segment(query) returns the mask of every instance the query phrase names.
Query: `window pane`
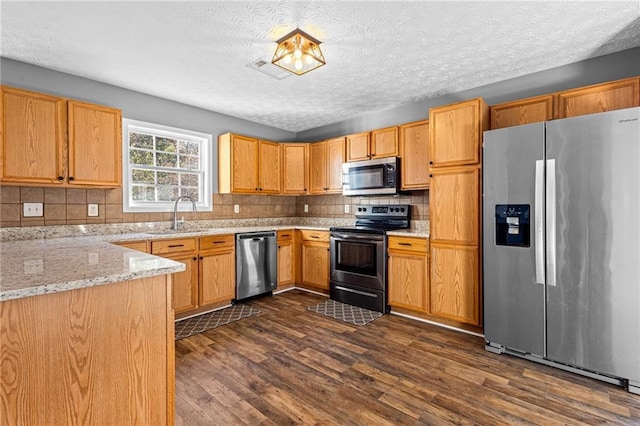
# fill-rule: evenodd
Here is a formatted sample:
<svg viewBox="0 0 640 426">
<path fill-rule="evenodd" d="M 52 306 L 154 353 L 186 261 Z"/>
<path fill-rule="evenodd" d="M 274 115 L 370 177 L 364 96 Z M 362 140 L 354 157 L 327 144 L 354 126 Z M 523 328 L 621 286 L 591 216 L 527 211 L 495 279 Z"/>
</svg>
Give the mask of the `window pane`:
<svg viewBox="0 0 640 426">
<path fill-rule="evenodd" d="M 158 171 L 157 174 L 158 184 L 161 185 L 176 185 L 180 184 L 178 179 L 179 175 L 178 173 L 168 172 L 162 172 Z"/>
<path fill-rule="evenodd" d="M 142 148 L 153 149 L 153 136 L 151 135 L 133 132 L 129 132 L 129 146 L 135 148 Z"/>
<path fill-rule="evenodd" d="M 184 173 L 180 174 L 180 185 L 183 186 L 199 186 L 199 175 L 197 174 L 193 174 Z"/>
<path fill-rule="evenodd" d="M 175 187 L 158 187 L 158 201 L 175 201 L 175 200 L 179 195 L 179 188 Z"/>
<path fill-rule="evenodd" d="M 130 164 L 148 165 L 152 166 L 154 165 L 153 156 L 153 152 L 134 149 L 130 149 Z"/>
<path fill-rule="evenodd" d="M 178 141 L 178 148 L 179 148 L 178 152 L 182 154 L 189 154 L 198 156 L 199 152 L 200 144 L 196 142 L 184 141 Z"/>
<path fill-rule="evenodd" d="M 181 195 L 185 196 L 189 196 L 195 200 L 196 202 L 199 201 L 199 192 L 198 188 L 187 188 L 183 187 L 180 191 Z"/>
<path fill-rule="evenodd" d="M 165 167 L 169 167 L 173 168 L 177 167 L 177 155 L 175 154 L 157 153 L 157 166 Z"/>
<path fill-rule="evenodd" d="M 180 168 L 191 170 L 198 170 L 200 165 L 198 157 L 186 156 L 181 155 L 180 158 Z"/>
<path fill-rule="evenodd" d="M 154 184 L 155 180 L 154 171 L 136 169 L 132 169 L 132 183 L 141 183 Z"/>
<path fill-rule="evenodd" d="M 155 201 L 155 194 L 154 187 L 144 186 L 132 186 L 132 199 L 138 201 Z"/>
<path fill-rule="evenodd" d="M 156 150 L 159 151 L 173 152 L 174 154 L 177 150 L 176 149 L 177 141 L 174 139 L 160 137 L 156 137 Z"/>
</svg>

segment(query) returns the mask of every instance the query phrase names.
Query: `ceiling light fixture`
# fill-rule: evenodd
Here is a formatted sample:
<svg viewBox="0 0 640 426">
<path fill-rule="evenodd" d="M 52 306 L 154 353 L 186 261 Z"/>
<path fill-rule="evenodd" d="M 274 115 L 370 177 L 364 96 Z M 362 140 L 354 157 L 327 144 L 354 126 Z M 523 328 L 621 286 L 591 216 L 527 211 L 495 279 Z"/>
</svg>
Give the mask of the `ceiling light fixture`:
<svg viewBox="0 0 640 426">
<path fill-rule="evenodd" d="M 321 42 L 299 29 L 296 29 L 275 42 L 279 43 L 272 59 L 273 64 L 297 75 L 301 75 L 322 66 L 326 64 L 323 54 L 319 46 Z"/>
</svg>

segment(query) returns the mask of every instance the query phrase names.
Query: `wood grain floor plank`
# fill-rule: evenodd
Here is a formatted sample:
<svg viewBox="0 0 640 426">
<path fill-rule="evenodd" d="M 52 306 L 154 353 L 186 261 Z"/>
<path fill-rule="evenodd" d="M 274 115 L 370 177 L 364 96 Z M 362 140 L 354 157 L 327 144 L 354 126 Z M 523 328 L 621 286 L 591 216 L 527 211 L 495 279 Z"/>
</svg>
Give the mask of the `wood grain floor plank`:
<svg viewBox="0 0 640 426">
<path fill-rule="evenodd" d="M 640 424 L 640 397 L 612 385 L 506 355 L 496 355 L 485 351 L 483 338 L 445 329 L 393 315 L 386 315 L 365 326 L 358 327 L 308 312 L 307 307 L 321 302 L 327 298 L 296 290 L 249 302 L 261 310 L 260 314 L 176 342 L 176 424 L 181 425 L 289 425 L 307 424 L 330 425 L 489 425 L 510 424 L 523 425 Z"/>
</svg>

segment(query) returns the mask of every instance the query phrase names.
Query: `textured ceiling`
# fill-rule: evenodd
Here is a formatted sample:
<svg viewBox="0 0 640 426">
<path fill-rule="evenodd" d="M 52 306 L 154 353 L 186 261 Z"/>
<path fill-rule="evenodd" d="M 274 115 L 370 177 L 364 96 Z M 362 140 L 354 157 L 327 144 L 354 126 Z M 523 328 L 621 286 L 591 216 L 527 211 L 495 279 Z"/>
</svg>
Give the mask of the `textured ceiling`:
<svg viewBox="0 0 640 426">
<path fill-rule="evenodd" d="M 12 2 L 2 1 L 0 12 L 1 25 L 1 56 L 85 77 L 291 131 L 300 131 L 336 122 L 365 113 L 460 91 L 640 45 L 640 1 L 582 2 L 511 1 L 491 2 L 432 1 L 398 2 L 229 2 Z M 259 58 L 270 60 L 276 47 L 274 41 L 297 26 L 320 40 L 327 65 L 305 75 L 277 80 L 245 66 Z"/>
</svg>

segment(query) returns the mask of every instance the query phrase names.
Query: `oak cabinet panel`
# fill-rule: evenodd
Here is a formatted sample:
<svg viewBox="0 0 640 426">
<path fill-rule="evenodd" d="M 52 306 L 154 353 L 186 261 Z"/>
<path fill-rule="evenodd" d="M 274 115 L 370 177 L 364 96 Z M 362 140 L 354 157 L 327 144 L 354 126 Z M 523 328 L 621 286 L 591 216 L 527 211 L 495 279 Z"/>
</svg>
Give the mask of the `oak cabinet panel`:
<svg viewBox="0 0 640 426">
<path fill-rule="evenodd" d="M 40 93 L 2 86 L 0 108 L 0 180 L 7 184 L 37 185 L 42 186 L 120 187 L 122 180 L 122 152 L 121 111 L 117 109 L 45 95 Z"/>
<path fill-rule="evenodd" d="M 633 78 L 621 80 L 574 89 L 557 93 L 557 104 L 558 118 L 564 118 L 640 106 L 640 78 Z"/>
<path fill-rule="evenodd" d="M 304 241 L 302 243 L 302 283 L 324 290 L 329 290 L 329 245 L 325 243 L 320 243 Z"/>
<path fill-rule="evenodd" d="M 172 306 L 176 313 L 180 313 L 194 309 L 198 307 L 198 259 L 195 253 L 187 255 L 181 255 L 165 256 L 168 258 L 183 263 L 186 267 L 185 271 L 174 273 L 172 275 L 173 286 L 172 295 Z"/>
<path fill-rule="evenodd" d="M 218 145 L 218 161 L 219 193 L 257 193 L 258 185 L 259 174 L 258 169 L 259 143 L 257 139 L 228 133 L 219 136 Z"/>
<path fill-rule="evenodd" d="M 122 119 L 120 110 L 74 101 L 68 101 L 69 153 L 69 183 L 75 185 L 87 185 L 111 187 L 121 186 L 122 178 L 122 160 L 121 127 Z"/>
<path fill-rule="evenodd" d="M 222 302 L 230 302 L 235 296 L 235 249 L 226 249 L 199 255 L 199 259 L 200 305 L 204 305 Z"/>
<path fill-rule="evenodd" d="M 147 241 L 127 241 L 123 242 L 116 242 L 112 243 L 123 247 L 124 247 L 142 252 L 147 253 L 149 252 L 149 245 Z"/>
<path fill-rule="evenodd" d="M 283 143 L 282 148 L 282 194 L 307 194 L 309 178 L 308 157 L 309 144 L 297 143 Z"/>
<path fill-rule="evenodd" d="M 370 136 L 369 132 L 364 132 L 362 133 L 354 134 L 346 136 L 346 161 L 349 162 L 366 160 L 370 159 Z"/>
<path fill-rule="evenodd" d="M 258 192 L 265 194 L 280 194 L 280 183 L 281 179 L 280 172 L 281 167 L 280 160 L 280 144 L 278 143 L 261 140 L 259 142 L 259 171 Z"/>
<path fill-rule="evenodd" d="M 451 166 L 477 164 L 481 161 L 481 150 L 482 132 L 488 128 L 488 109 L 482 98 L 478 98 L 450 105 L 430 109 L 429 125 L 430 129 L 430 147 L 429 151 L 431 167 Z"/>
<path fill-rule="evenodd" d="M 479 251 L 477 247 L 446 245 L 442 245 L 432 241 L 430 254 L 431 258 L 430 307 L 431 314 L 456 321 L 472 325 L 481 325 L 480 306 L 480 296 L 481 288 L 479 284 Z"/>
<path fill-rule="evenodd" d="M 278 250 L 277 255 L 277 283 L 279 289 L 289 287 L 295 284 L 295 273 L 294 250 L 294 230 L 281 230 L 277 232 L 277 246 Z"/>
<path fill-rule="evenodd" d="M 390 235 L 388 254 L 388 297 L 389 305 L 423 313 L 428 313 L 429 263 L 426 240 L 417 238 L 401 238 Z"/>
<path fill-rule="evenodd" d="M 398 156 L 398 126 L 371 131 L 370 142 L 370 158 L 375 158 L 394 157 Z"/>
<path fill-rule="evenodd" d="M 310 194 L 321 194 L 342 193 L 342 164 L 344 161 L 344 138 L 335 138 L 329 140 L 310 144 L 309 150 L 310 166 Z"/>
<path fill-rule="evenodd" d="M 552 120 L 554 117 L 554 95 L 545 95 L 494 105 L 490 107 L 490 128 L 495 129 L 521 125 Z"/>
<path fill-rule="evenodd" d="M 193 238 L 181 238 L 151 241 L 151 253 L 157 255 L 164 255 L 188 252 L 195 252 L 197 249 L 197 243 L 196 238 L 192 237 Z"/>
<path fill-rule="evenodd" d="M 480 172 L 478 166 L 467 166 L 454 168 L 432 169 L 430 196 L 430 236 L 432 240 L 462 244 L 479 245 L 480 207 Z"/>
<path fill-rule="evenodd" d="M 424 120 L 399 126 L 399 154 L 401 158 L 400 171 L 401 169 L 401 190 L 409 190 L 428 189 L 430 180 L 429 175 L 429 124 L 428 120 Z"/>
<path fill-rule="evenodd" d="M 309 148 L 310 170 L 310 194 L 320 194 L 325 192 L 327 185 L 326 146 L 326 142 L 311 143 Z"/>
<path fill-rule="evenodd" d="M 345 161 L 345 148 L 344 137 L 331 139 L 326 141 L 327 147 L 327 186 L 326 193 L 342 193 L 342 165 Z"/>
</svg>

